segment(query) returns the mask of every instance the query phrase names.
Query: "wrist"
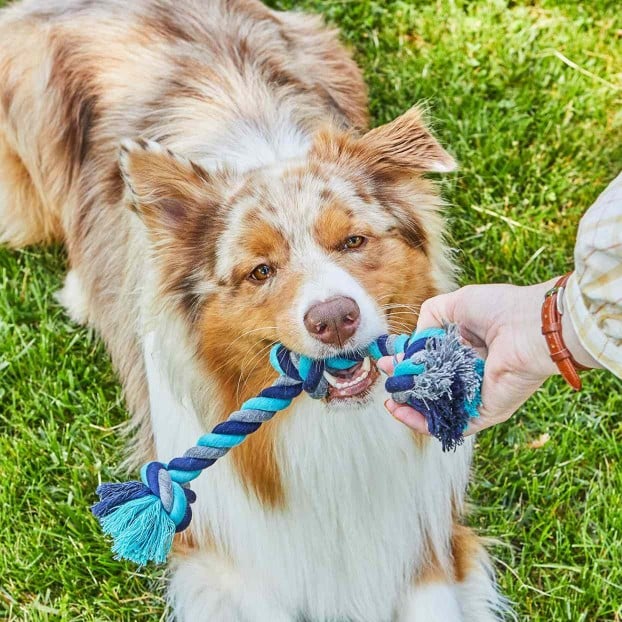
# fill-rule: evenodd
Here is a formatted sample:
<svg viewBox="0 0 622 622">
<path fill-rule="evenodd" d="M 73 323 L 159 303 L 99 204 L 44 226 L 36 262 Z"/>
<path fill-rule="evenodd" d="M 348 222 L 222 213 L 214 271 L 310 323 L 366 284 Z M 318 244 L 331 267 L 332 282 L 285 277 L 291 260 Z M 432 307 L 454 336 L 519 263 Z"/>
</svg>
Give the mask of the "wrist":
<svg viewBox="0 0 622 622">
<path fill-rule="evenodd" d="M 534 292 L 534 296 L 531 300 L 534 307 L 531 327 L 531 333 L 535 342 L 535 354 L 534 359 L 537 364 L 537 368 L 540 374 L 543 378 L 547 378 L 551 376 L 560 374 L 560 370 L 556 364 L 551 358 L 551 354 L 546 339 L 542 333 L 542 321 L 541 316 L 543 303 L 547 294 L 555 285 L 558 279 L 557 277 L 545 282 L 532 286 Z"/>
<path fill-rule="evenodd" d="M 594 362 L 585 351 L 580 343 L 571 321 L 564 322 L 564 294 L 571 272 L 556 280 L 555 284 L 545 295 L 541 310 L 542 332 L 551 358 L 568 384 L 576 391 L 582 390 L 582 383 L 578 372 L 586 370 L 593 366 Z M 586 363 L 579 361 L 577 357 Z"/>
</svg>

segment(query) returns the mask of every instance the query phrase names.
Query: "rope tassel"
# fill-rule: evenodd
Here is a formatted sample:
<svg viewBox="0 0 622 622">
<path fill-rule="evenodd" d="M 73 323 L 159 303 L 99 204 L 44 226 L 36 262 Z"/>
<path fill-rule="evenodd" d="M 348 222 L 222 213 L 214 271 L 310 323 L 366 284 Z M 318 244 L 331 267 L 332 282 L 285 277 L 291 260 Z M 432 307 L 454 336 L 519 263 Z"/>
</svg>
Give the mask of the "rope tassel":
<svg viewBox="0 0 622 622">
<path fill-rule="evenodd" d="M 169 554 L 175 534 L 186 529 L 192 520 L 191 504 L 197 499 L 195 493 L 188 487 L 189 483 L 281 410 L 286 409 L 303 391 L 315 399 L 325 398 L 328 392 L 328 383 L 323 373 L 326 367 L 333 369 L 348 369 L 363 359 L 364 355 L 358 353 L 326 360 L 314 360 L 291 351 L 278 343 L 271 352 L 270 362 L 279 374 L 274 383 L 255 397 L 248 400 L 225 421 L 203 436 L 181 457 L 175 458 L 168 463 L 150 462 L 141 469 L 141 480 L 118 484 L 104 483 L 96 490 L 101 500 L 92 507 L 93 514 L 98 518 L 105 533 L 112 537 L 115 557 L 131 560 L 140 565 L 153 561 L 162 564 Z M 426 417 L 430 433 L 441 441 L 443 451 L 455 450 L 464 440 L 463 433 L 471 417 L 478 416 L 484 365 L 473 349 L 461 343 L 458 329 L 455 325 L 442 329 L 430 329 L 411 335 L 383 335 L 368 347 L 367 355 L 377 360 L 383 356 L 405 355 L 403 361 L 396 365 L 393 376 L 387 379 L 385 387 L 396 402 L 411 405 Z"/>
</svg>

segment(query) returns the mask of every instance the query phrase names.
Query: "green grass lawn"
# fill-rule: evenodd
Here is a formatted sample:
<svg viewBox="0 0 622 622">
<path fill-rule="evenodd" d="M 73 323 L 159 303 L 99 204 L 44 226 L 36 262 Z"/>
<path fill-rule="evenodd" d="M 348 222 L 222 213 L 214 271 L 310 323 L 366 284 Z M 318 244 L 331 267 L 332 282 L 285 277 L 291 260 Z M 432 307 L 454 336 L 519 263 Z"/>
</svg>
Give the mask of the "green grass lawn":
<svg viewBox="0 0 622 622">
<path fill-rule="evenodd" d="M 622 19 L 618 1 L 481 1 L 285 0 L 272 3 L 279 8 L 297 7 L 321 13 L 340 28 L 364 69 L 369 84 L 374 123 L 386 122 L 418 101 L 427 102 L 438 134 L 461 162 L 461 171 L 444 182 L 452 235 L 464 283 L 502 281 L 525 284 L 547 279 L 571 268 L 574 235 L 581 214 L 622 166 Z M 159 620 L 164 610 L 157 570 L 136 571 L 133 565 L 115 562 L 89 509 L 98 480 L 113 477 L 123 447 L 117 431 L 127 416 L 105 351 L 92 333 L 71 325 L 51 296 L 63 279 L 65 259 L 61 249 L 35 248 L 16 252 L 0 251 L 0 620 Z M 475 465 L 470 522 L 482 533 L 500 541 L 493 549 L 502 589 L 515 603 L 520 621 L 610 621 L 622 619 L 622 400 L 620 382 L 603 373 L 591 373 L 583 393 L 575 395 L 559 381 L 550 381 L 510 423 L 481 435 Z M 547 432 L 550 441 L 538 449 L 529 445 Z"/>
</svg>

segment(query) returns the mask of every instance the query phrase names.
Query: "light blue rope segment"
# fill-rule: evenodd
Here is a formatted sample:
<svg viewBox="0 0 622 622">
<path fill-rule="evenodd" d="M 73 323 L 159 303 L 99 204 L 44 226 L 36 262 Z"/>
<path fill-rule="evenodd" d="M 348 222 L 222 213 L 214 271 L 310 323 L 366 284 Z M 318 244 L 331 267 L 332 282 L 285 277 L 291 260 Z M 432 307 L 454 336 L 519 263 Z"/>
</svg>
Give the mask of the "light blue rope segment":
<svg viewBox="0 0 622 622">
<path fill-rule="evenodd" d="M 203 447 L 228 448 L 234 447 L 242 443 L 245 439 L 247 435 L 235 435 L 217 434 L 209 433 L 200 437 L 196 444 Z"/>
</svg>

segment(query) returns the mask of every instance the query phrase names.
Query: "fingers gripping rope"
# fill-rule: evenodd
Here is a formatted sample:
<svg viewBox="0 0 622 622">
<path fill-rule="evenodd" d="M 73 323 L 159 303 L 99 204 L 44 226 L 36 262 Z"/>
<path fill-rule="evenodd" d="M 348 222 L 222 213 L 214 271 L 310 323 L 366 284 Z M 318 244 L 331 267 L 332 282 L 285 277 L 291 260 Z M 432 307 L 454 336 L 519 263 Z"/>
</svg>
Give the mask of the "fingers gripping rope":
<svg viewBox="0 0 622 622">
<path fill-rule="evenodd" d="M 326 367 L 333 369 L 348 369 L 365 357 L 359 353 L 326 360 L 314 360 L 291 351 L 279 344 L 273 348 L 269 361 L 280 375 L 271 386 L 247 401 L 225 421 L 203 436 L 181 457 L 175 458 L 168 463 L 150 462 L 141 469 L 141 481 L 101 484 L 96 491 L 101 500 L 93 506 L 92 512 L 99 519 L 104 531 L 113 538 L 113 550 L 118 558 L 125 558 L 144 566 L 148 561 L 165 562 L 175 534 L 187 528 L 192 518 L 191 504 L 197 499 L 188 484 L 281 410 L 286 409 L 303 391 L 316 400 L 328 395 L 328 383 L 323 373 Z M 483 362 L 472 349 L 461 344 L 457 327 L 451 326 L 446 329 L 432 329 L 411 335 L 383 335 L 370 345 L 367 354 L 375 359 L 404 353 L 404 360 L 396 366 L 393 376 L 386 381 L 386 389 L 397 402 L 411 405 L 426 417 L 430 433 L 441 441 L 443 451 L 454 449 L 463 442 L 463 433 L 470 417 L 477 416 L 477 409 L 481 403 L 480 390 L 483 373 Z"/>
<path fill-rule="evenodd" d="M 432 329 L 415 334 L 405 345 L 404 360 L 395 367 L 393 376 L 387 379 L 385 386 L 395 402 L 409 405 L 425 415 L 430 434 L 441 440 L 443 451 L 453 450 L 463 442 L 463 433 L 471 417 L 477 417 L 481 399 L 481 387 L 484 369 L 484 362 L 473 349 L 462 345 L 457 327 L 453 326 L 446 330 Z"/>
</svg>

